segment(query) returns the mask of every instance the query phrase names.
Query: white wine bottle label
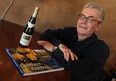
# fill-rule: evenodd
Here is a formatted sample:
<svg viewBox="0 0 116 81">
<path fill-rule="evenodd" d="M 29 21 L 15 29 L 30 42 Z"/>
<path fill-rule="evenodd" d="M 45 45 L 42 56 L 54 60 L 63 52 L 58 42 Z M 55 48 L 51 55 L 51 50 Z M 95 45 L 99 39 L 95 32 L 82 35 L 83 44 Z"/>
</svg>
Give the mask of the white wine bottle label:
<svg viewBox="0 0 116 81">
<path fill-rule="evenodd" d="M 28 27 L 31 28 L 35 26 L 35 24 L 33 24 L 30 22 L 28 22 Z"/>
<path fill-rule="evenodd" d="M 32 35 L 30 35 L 23 33 L 20 40 L 20 44 L 26 46 L 28 46 L 32 37 Z"/>
</svg>

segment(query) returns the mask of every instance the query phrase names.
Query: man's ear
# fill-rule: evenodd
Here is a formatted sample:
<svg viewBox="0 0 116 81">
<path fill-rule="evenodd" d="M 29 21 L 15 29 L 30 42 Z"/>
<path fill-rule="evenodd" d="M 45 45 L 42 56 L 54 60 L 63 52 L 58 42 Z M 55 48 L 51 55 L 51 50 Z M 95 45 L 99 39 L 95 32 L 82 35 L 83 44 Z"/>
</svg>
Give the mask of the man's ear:
<svg viewBox="0 0 116 81">
<path fill-rule="evenodd" d="M 97 32 L 100 28 L 101 30 L 101 24 L 102 23 L 98 24 L 98 26 L 96 30 Z"/>
</svg>

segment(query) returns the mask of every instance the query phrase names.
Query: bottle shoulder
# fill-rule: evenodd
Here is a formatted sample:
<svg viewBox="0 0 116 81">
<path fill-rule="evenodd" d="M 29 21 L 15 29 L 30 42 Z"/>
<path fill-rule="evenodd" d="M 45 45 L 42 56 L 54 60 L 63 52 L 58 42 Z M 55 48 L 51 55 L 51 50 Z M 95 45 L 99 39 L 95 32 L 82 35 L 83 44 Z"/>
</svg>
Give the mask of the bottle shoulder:
<svg viewBox="0 0 116 81">
<path fill-rule="evenodd" d="M 29 34 L 27 35 L 32 35 L 34 32 L 34 27 L 30 28 L 28 26 L 24 29 L 24 33 Z"/>
</svg>

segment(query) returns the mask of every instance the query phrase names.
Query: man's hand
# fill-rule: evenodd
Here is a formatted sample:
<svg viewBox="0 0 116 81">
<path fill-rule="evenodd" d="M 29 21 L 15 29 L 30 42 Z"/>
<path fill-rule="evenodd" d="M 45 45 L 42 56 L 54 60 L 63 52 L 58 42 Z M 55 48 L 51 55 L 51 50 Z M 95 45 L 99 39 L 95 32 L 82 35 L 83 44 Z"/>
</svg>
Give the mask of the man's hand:
<svg viewBox="0 0 116 81">
<path fill-rule="evenodd" d="M 47 50 L 51 52 L 53 51 L 54 47 L 54 45 L 47 41 L 39 40 L 38 39 L 37 43 L 42 46 Z"/>
<path fill-rule="evenodd" d="M 69 48 L 62 44 L 60 44 L 59 47 L 62 52 L 63 52 L 64 56 L 64 57 L 68 62 L 70 56 L 72 60 L 77 60 L 78 58 Z"/>
</svg>

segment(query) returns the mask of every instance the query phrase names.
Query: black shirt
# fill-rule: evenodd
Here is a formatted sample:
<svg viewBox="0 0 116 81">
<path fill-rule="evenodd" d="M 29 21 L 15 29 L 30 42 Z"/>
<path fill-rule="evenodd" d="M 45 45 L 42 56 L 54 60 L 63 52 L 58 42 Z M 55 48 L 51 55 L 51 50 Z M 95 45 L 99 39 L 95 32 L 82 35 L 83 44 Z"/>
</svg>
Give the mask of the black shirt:
<svg viewBox="0 0 116 81">
<path fill-rule="evenodd" d="M 109 49 L 105 42 L 101 40 L 99 40 L 95 34 L 95 33 L 90 37 L 82 41 L 78 41 L 78 34 L 76 28 L 77 27 L 67 27 L 63 29 L 51 30 L 49 29 L 43 33 L 40 39 L 43 40 L 44 40 L 48 41 L 57 46 L 61 43 L 67 46 L 71 51 L 77 55 L 78 59 L 79 60 L 76 60 L 72 61 L 71 59 L 68 61 L 67 61 L 64 59 L 62 51 L 59 49 L 55 50 L 53 53 L 54 57 L 60 61 L 71 73 L 71 81 L 98 81 L 98 79 L 100 75 L 103 70 L 103 67 L 109 55 Z"/>
</svg>

